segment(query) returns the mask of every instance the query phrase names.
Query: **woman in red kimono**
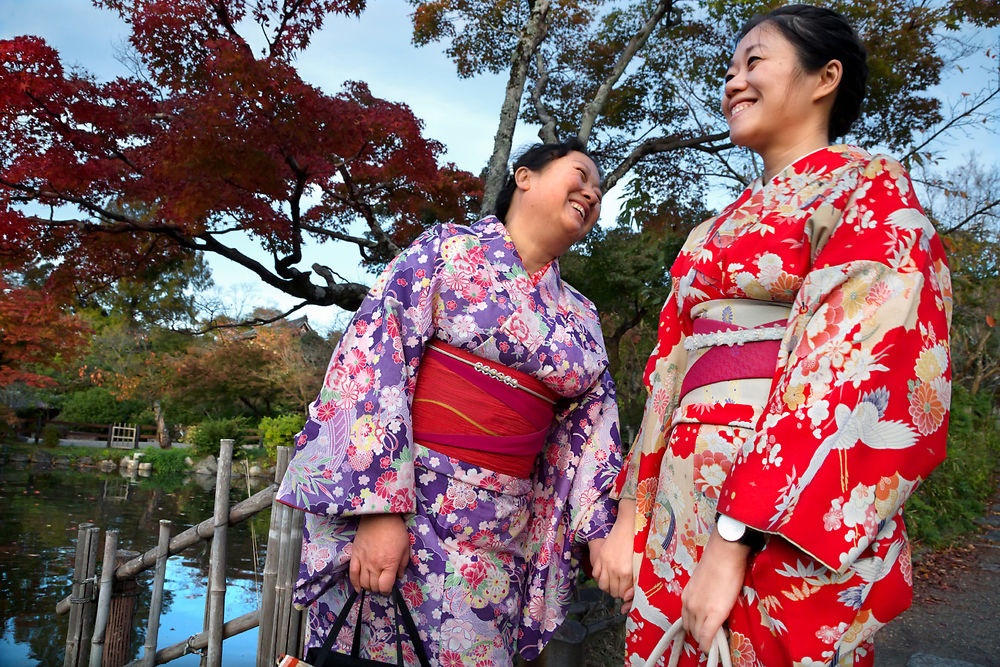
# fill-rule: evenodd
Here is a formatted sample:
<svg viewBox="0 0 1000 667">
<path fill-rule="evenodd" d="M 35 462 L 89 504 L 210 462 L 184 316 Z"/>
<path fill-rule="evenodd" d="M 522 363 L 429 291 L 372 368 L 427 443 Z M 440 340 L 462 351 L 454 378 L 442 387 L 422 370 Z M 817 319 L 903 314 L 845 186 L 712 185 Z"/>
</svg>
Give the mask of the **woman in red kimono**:
<svg viewBox="0 0 1000 667">
<path fill-rule="evenodd" d="M 646 368 L 648 398 L 641 430 L 617 483 L 621 511 L 597 569 L 617 595 L 634 597 L 627 624 L 627 665 L 666 664 L 665 630 L 680 618 L 686 634 L 680 665 L 698 665 L 720 628 L 726 628 L 733 665 L 872 665 L 874 631 L 910 605 L 912 582 L 910 551 L 902 516 L 905 499 L 944 457 L 951 386 L 948 339 L 952 294 L 942 245 L 914 195 L 909 177 L 896 160 L 830 141 L 844 134 L 859 114 L 867 73 L 865 49 L 843 17 L 829 10 L 799 5 L 780 8 L 744 27 L 725 80 L 722 107 L 733 143 L 753 149 L 763 160 L 763 174 L 726 209 L 693 230 L 671 270 L 673 287 L 661 314 L 657 344 Z"/>
</svg>

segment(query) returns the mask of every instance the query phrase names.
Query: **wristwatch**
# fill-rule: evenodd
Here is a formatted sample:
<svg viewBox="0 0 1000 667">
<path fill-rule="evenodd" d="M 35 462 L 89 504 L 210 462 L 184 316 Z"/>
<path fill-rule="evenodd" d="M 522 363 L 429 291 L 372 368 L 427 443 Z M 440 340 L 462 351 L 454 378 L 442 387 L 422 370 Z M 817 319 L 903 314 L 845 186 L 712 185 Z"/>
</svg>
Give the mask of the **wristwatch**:
<svg viewBox="0 0 1000 667">
<path fill-rule="evenodd" d="M 765 535 L 758 531 L 749 528 L 746 524 L 721 513 L 717 513 L 716 518 L 716 527 L 719 533 L 720 537 L 729 542 L 736 542 L 750 547 L 752 551 L 758 551 L 763 548 L 765 541 Z"/>
</svg>

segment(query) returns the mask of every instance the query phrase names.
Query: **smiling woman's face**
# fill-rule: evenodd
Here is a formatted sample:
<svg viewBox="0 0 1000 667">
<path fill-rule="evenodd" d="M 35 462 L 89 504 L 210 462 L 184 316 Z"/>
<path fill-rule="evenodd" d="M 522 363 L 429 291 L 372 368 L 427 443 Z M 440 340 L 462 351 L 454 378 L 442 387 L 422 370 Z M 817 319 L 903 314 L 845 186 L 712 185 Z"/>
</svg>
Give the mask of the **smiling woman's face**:
<svg viewBox="0 0 1000 667">
<path fill-rule="evenodd" d="M 755 27 L 739 42 L 726 75 L 722 98 L 722 110 L 730 128 L 730 138 L 734 144 L 747 147 L 762 155 L 773 149 L 785 139 L 798 135 L 805 124 L 816 124 L 814 96 L 817 74 L 811 74 L 803 70 L 794 46 L 773 26 L 765 22 Z"/>
<path fill-rule="evenodd" d="M 572 151 L 566 155 L 553 160 L 539 171 L 519 170 L 518 186 L 522 193 L 521 204 L 529 214 L 541 224 L 537 226 L 538 233 L 550 236 L 553 242 L 564 243 L 566 248 L 585 237 L 594 226 L 599 217 L 601 200 L 600 177 L 595 163 L 583 153 Z"/>
</svg>

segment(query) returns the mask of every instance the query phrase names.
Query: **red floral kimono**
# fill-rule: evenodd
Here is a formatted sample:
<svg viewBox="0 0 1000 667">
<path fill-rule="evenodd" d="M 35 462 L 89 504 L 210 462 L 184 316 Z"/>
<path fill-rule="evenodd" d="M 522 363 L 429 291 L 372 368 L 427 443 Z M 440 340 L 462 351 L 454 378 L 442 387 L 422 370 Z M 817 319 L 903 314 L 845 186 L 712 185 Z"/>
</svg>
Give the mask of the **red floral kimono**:
<svg viewBox="0 0 1000 667">
<path fill-rule="evenodd" d="M 648 400 L 640 433 L 618 480 L 617 494 L 636 498 L 636 599 L 627 624 L 628 665 L 641 665 L 672 621 L 680 617 L 680 597 L 721 512 L 767 535 L 766 547 L 751 558 L 741 594 L 727 622 L 734 665 L 871 665 L 873 632 L 910 605 L 912 582 L 910 550 L 902 518 L 904 500 L 944 457 L 951 387 L 948 334 L 953 294 L 942 245 L 915 198 L 909 177 L 897 161 L 849 146 L 835 146 L 805 155 L 765 184 L 754 183 L 728 209 L 694 229 L 672 268 L 672 290 L 660 317 L 658 342 L 647 367 Z M 703 657 L 689 638 L 681 665 L 696 665 Z"/>
</svg>

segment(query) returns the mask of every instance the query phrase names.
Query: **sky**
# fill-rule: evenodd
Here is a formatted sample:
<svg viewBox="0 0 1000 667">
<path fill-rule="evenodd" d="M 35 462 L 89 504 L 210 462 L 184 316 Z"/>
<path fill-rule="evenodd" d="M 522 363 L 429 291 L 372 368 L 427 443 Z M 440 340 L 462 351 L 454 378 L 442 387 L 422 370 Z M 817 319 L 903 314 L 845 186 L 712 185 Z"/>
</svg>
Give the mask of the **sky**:
<svg viewBox="0 0 1000 667">
<path fill-rule="evenodd" d="M 403 0 L 370 0 L 361 18 L 329 17 L 296 63 L 302 78 L 329 93 L 338 92 L 345 80 L 366 81 L 375 96 L 408 104 L 425 125 L 424 135 L 442 142 L 447 150 L 443 158 L 470 172 L 479 173 L 491 153 L 507 76 L 483 75 L 461 80 L 440 43 L 418 48 L 411 44 L 410 5 Z M 41 36 L 59 52 L 66 65 L 77 65 L 104 81 L 122 74 L 126 69 L 115 59 L 116 47 L 126 42 L 128 27 L 112 12 L 94 8 L 89 0 L 0 0 L 0 38 L 29 34 Z M 290 308 L 296 300 L 261 283 L 256 275 L 221 257 L 207 253 L 218 295 L 233 308 L 263 306 Z M 343 244 L 313 244 L 306 248 L 304 267 L 319 261 L 351 280 L 369 284 L 373 278 L 359 268 L 357 251 Z M 950 156 L 957 161 L 974 150 L 996 152 L 996 137 L 973 133 L 958 135 L 948 146 Z M 315 328 L 323 332 L 346 324 L 346 315 L 337 308 L 309 306 L 302 310 Z M 951 77 L 942 87 L 949 98 L 975 86 L 983 72 L 971 69 L 962 77 Z M 537 141 L 536 128 L 520 123 L 514 136 L 514 149 Z M 616 191 L 607 192 L 602 207 L 602 221 L 613 221 L 617 214 Z M 268 257 L 252 243 L 237 244 L 241 250 L 267 263 Z"/>
</svg>

